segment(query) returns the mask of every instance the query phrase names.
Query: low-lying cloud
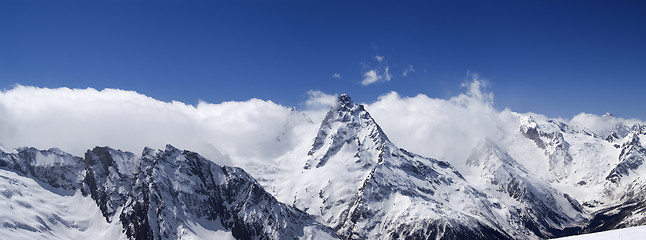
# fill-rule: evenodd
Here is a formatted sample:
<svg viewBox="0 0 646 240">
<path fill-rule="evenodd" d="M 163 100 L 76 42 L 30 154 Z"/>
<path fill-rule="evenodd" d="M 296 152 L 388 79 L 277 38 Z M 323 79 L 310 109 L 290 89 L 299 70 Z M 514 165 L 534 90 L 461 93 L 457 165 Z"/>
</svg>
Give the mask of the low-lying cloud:
<svg viewBox="0 0 646 240">
<path fill-rule="evenodd" d="M 193 150 L 220 164 L 243 166 L 239 161 L 266 161 L 280 158 L 295 148 L 311 145 L 321 120 L 330 107 L 335 105 L 337 95 L 314 91 L 309 91 L 309 99 L 302 104 L 303 109 L 297 110 L 265 100 L 255 99 L 217 103 L 201 102 L 195 106 L 175 101 L 163 102 L 132 91 L 113 89 L 100 90 L 59 88 L 53 89 L 23 86 L 0 92 L 0 146 L 9 149 L 25 146 L 32 146 L 43 149 L 57 147 L 76 155 L 82 156 L 86 150 L 98 146 L 109 146 L 139 154 L 144 147 L 162 148 L 169 143 L 181 148 Z M 486 138 L 505 146 L 522 143 L 508 136 L 519 136 L 519 126 L 518 115 L 508 109 L 498 110 L 493 107 L 494 94 L 486 90 L 486 82 L 473 75 L 471 80 L 464 84 L 465 93 L 446 99 L 433 98 L 423 94 L 411 97 L 401 95 L 396 92 L 387 93 L 371 103 L 363 103 L 391 140 L 400 147 L 421 155 L 451 162 L 460 168 L 476 144 Z M 582 113 L 569 120 L 563 120 L 589 129 L 599 134 L 606 134 L 620 123 L 631 126 L 642 121 Z M 541 115 L 533 114 L 538 118 L 546 118 Z"/>
<path fill-rule="evenodd" d="M 59 88 L 53 89 L 18 86 L 13 89 L 0 93 L 0 143 L 7 149 L 25 146 L 32 146 L 45 149 L 55 147 L 81 156 L 88 149 L 98 146 L 109 146 L 136 153 L 140 153 L 145 146 L 160 148 L 169 143 L 181 148 L 197 151 L 219 163 L 231 165 L 229 155 L 241 158 L 270 158 L 278 156 L 289 150 L 292 144 L 290 121 L 293 111 L 285 107 L 272 102 L 255 99 L 242 102 L 225 102 L 218 104 L 202 102 L 194 106 L 175 101 L 171 102 L 162 102 L 135 92 L 113 89 L 104 90 Z"/>
<path fill-rule="evenodd" d="M 480 141 L 486 138 L 498 140 L 508 131 L 518 130 L 518 122 L 510 110 L 497 111 L 493 106 L 493 93 L 486 92 L 484 86 L 486 82 L 475 78 L 470 82 L 465 84 L 466 93 L 447 99 L 432 98 L 422 94 L 412 97 L 404 97 L 395 92 L 389 93 L 380 97 L 378 101 L 367 105 L 367 109 L 388 135 L 391 140 L 399 146 L 416 153 L 427 156 L 458 163 L 465 161 L 468 157 L 472 148 Z"/>
</svg>

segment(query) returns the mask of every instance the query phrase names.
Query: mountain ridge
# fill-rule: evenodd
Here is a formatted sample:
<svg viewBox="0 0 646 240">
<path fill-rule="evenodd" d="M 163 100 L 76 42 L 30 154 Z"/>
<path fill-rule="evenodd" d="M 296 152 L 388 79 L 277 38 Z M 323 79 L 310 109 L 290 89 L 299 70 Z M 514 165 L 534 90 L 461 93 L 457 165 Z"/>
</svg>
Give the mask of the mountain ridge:
<svg viewBox="0 0 646 240">
<path fill-rule="evenodd" d="M 608 134 L 599 134 L 587 128 L 554 119 L 533 118 L 531 114 L 515 114 L 518 123 L 512 143 L 522 141 L 529 150 L 539 153 L 541 158 L 526 157 L 504 141 L 499 142 L 486 138 L 473 148 L 462 149 L 471 153 L 459 172 L 454 163 L 421 156 L 396 146 L 362 104 L 355 104 L 348 95 L 342 94 L 326 114 L 307 148 L 295 149 L 275 162 L 264 163 L 270 168 L 249 166 L 242 168 L 220 166 L 194 152 L 178 149 L 170 145 L 160 151 L 146 147 L 140 156 L 107 147 L 96 147 L 87 151 L 83 157 L 77 157 L 56 149 L 17 148 L 14 152 L 0 151 L 1 184 L 8 189 L 2 197 L 14 207 L 30 211 L 22 201 L 14 200 L 19 188 L 10 184 L 21 182 L 25 187 L 32 178 L 42 189 L 35 192 L 52 192 L 63 198 L 73 197 L 88 207 L 88 200 L 95 204 L 101 220 L 82 220 L 112 231 L 103 235 L 135 239 L 168 239 L 207 236 L 211 234 L 233 238 L 281 239 L 294 237 L 324 239 L 407 238 L 430 239 L 526 239 L 549 238 L 646 224 L 646 184 L 640 176 L 646 173 L 643 163 L 646 156 L 645 126 L 617 124 Z M 37 234 L 90 231 L 55 214 L 48 218 L 16 219 L 5 220 L 4 231 L 11 233 L 25 231 Z M 546 171 L 527 167 L 528 160 L 545 160 Z"/>
<path fill-rule="evenodd" d="M 54 187 L 79 192 L 86 196 L 90 196 L 100 210 L 107 223 L 117 222 L 122 225 L 125 238 L 134 239 L 170 239 L 196 236 L 197 228 L 202 230 L 228 231 L 232 237 L 239 238 L 282 239 L 287 237 L 323 235 L 333 238 L 337 236 L 326 227 L 316 222 L 303 212 L 280 203 L 262 188 L 254 179 L 239 168 L 221 167 L 191 151 L 182 151 L 167 144 L 166 150 L 156 150 L 145 148 L 140 159 L 133 154 L 104 147 L 97 147 L 87 152 L 85 158 L 76 157 L 54 150 L 37 150 L 33 148 L 19 149 L 16 154 L 2 152 L 0 164 L 4 169 L 30 176 Z M 37 163 L 45 163 L 51 171 L 42 173 Z M 56 179 L 50 176 L 61 176 L 67 174 L 77 181 L 67 181 L 71 178 Z M 139 169 L 128 172 L 123 170 L 137 165 Z M 46 162 L 52 154 L 56 154 L 53 161 Z M 71 185 L 58 184 L 59 180 Z"/>
</svg>

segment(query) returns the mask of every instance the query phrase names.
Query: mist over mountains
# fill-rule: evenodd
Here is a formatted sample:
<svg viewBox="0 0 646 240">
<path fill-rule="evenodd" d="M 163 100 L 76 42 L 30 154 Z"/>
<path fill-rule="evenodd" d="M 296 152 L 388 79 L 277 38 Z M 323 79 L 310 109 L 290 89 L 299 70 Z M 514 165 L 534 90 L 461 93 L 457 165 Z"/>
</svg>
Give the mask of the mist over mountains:
<svg viewBox="0 0 646 240">
<path fill-rule="evenodd" d="M 21 218 L 6 216 L 4 231 L 18 237 L 23 233 L 48 238 L 79 236 L 96 232 L 107 238 L 161 239 L 218 235 L 242 239 L 322 238 L 364 239 L 368 238 L 465 239 L 526 239 L 549 238 L 641 225 L 646 221 L 644 168 L 646 124 L 639 120 L 582 113 L 570 119 L 552 118 L 538 114 L 494 109 L 494 94 L 484 91 L 484 82 L 476 79 L 466 85 L 466 92 L 447 99 L 435 99 L 422 94 L 405 98 L 393 91 L 368 104 L 355 103 L 348 95 L 329 95 L 315 90 L 299 110 L 259 99 L 215 104 L 201 102 L 195 106 L 177 102 L 162 102 L 134 92 L 112 89 L 50 89 L 22 86 L 0 93 L 0 130 L 2 183 L 6 191 L 3 198 L 9 208 L 30 213 Z M 74 202 L 95 213 L 94 217 L 81 218 L 68 210 Z M 53 213 L 33 205 L 44 196 L 61 200 L 51 201 Z"/>
<path fill-rule="evenodd" d="M 233 159 L 270 160 L 278 158 L 293 149 L 298 143 L 311 140 L 328 109 L 335 104 L 337 95 L 330 95 L 317 91 L 309 91 L 310 97 L 302 105 L 295 109 L 277 104 L 269 100 L 251 99 L 247 101 L 214 103 L 201 102 L 194 106 L 180 102 L 163 102 L 136 92 L 116 89 L 75 89 L 61 88 L 53 89 L 23 86 L 0 92 L 0 143 L 7 149 L 29 146 L 45 149 L 55 147 L 79 156 L 94 146 L 109 146 L 127 151 L 138 152 L 145 147 L 162 148 L 169 143 L 183 149 L 189 149 L 199 152 L 213 161 L 230 165 L 238 165 Z M 388 93 L 371 103 L 362 103 L 388 135 L 391 140 L 399 146 L 419 154 L 453 162 L 465 161 L 469 154 L 461 149 L 474 147 L 484 136 L 497 141 L 508 132 L 515 133 L 519 126 L 511 109 L 498 110 L 493 107 L 494 95 L 486 90 L 484 81 L 475 79 L 465 85 L 465 93 L 446 99 L 433 98 L 422 94 L 412 97 L 404 97 L 395 92 Z M 558 119 L 591 129 L 606 136 L 619 122 L 629 126 L 643 121 L 616 117 L 604 117 L 592 114 L 582 113 L 570 119 Z M 530 113 L 534 118 L 543 120 L 549 118 L 538 113 Z"/>
</svg>

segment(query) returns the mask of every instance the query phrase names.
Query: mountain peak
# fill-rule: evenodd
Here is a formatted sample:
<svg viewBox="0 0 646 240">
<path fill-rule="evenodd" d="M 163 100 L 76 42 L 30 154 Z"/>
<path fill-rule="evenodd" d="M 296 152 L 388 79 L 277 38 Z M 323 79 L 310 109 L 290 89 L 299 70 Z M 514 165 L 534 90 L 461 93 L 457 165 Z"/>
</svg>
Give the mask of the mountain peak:
<svg viewBox="0 0 646 240">
<path fill-rule="evenodd" d="M 311 149 L 307 155 L 314 157 L 308 161 L 304 168 L 308 169 L 316 162 L 316 167 L 320 167 L 324 165 L 330 157 L 336 154 L 345 144 L 357 144 L 353 148 L 361 147 L 366 148 L 370 146 L 378 146 L 383 149 L 383 144 L 390 143 L 386 135 L 379 126 L 362 105 L 354 103 L 348 95 L 342 94 L 338 99 L 338 105 L 330 110 L 326 115 L 320 127 Z M 371 142 L 371 144 L 366 143 Z"/>
<path fill-rule="evenodd" d="M 338 105 L 341 107 L 346 106 L 352 108 L 350 107 L 354 106 L 354 103 L 349 95 L 345 94 L 341 94 L 337 99 Z"/>
<path fill-rule="evenodd" d="M 518 169 L 523 172 L 528 172 L 524 168 L 517 163 L 512 157 L 490 138 L 486 137 L 478 143 L 478 144 L 474 149 L 467 160 L 467 165 L 486 168 L 491 172 L 493 172 L 498 168 L 514 168 Z"/>
<path fill-rule="evenodd" d="M 166 152 L 172 152 L 181 151 L 181 150 L 177 148 L 170 144 L 166 144 L 165 149 Z"/>
<path fill-rule="evenodd" d="M 337 99 L 337 105 L 329 110 L 324 119 L 322 123 L 321 128 L 329 127 L 329 125 L 333 125 L 335 121 L 336 122 L 349 123 L 359 124 L 362 122 L 375 122 L 370 115 L 365 109 L 363 105 L 359 104 L 355 104 L 350 97 L 346 94 L 341 94 Z"/>
</svg>

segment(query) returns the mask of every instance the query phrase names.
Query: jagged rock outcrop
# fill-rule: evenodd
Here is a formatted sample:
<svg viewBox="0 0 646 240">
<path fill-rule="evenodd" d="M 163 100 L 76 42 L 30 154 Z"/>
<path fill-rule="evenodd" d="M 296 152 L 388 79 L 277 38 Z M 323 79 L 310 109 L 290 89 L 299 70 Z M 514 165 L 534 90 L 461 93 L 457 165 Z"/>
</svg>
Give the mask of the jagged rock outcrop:
<svg viewBox="0 0 646 240">
<path fill-rule="evenodd" d="M 394 145 L 362 105 L 356 104 L 346 94 L 338 97 L 337 105 L 328 112 L 319 129 L 301 174 L 297 174 L 295 181 L 302 182 L 303 187 L 294 192 L 293 205 L 317 217 L 337 231 L 345 239 L 396 239 L 400 238 L 433 239 L 512 239 L 510 233 L 516 231 L 507 223 L 499 223 L 518 217 L 508 212 L 509 216 L 501 216 L 500 212 L 509 211 L 489 201 L 486 195 L 470 186 L 462 176 L 449 163 L 429 158 L 422 157 L 399 148 Z"/>
<path fill-rule="evenodd" d="M 642 166 L 646 157 L 646 148 L 644 148 L 640 141 L 641 141 L 637 132 L 630 134 L 630 140 L 621 146 L 621 152 L 619 156 L 619 163 L 614 167 L 606 178 L 606 179 L 614 183 L 619 182 L 622 176 L 626 176 L 630 175 L 631 170 L 635 170 L 641 166 Z"/>
<path fill-rule="evenodd" d="M 549 157 L 549 163 L 550 171 L 553 173 L 557 180 L 564 178 L 566 173 L 566 168 L 572 161 L 572 157 L 569 152 L 570 145 L 564 138 L 562 132 L 565 126 L 564 124 L 553 121 L 549 122 L 557 127 L 558 131 L 545 131 L 541 129 L 531 116 L 521 119 L 521 128 L 520 130 L 523 135 L 535 142 L 536 146 L 544 150 L 545 154 Z"/>
<path fill-rule="evenodd" d="M 551 187 L 548 182 L 534 176 L 490 139 L 485 139 L 471 154 L 466 163 L 479 172 L 478 176 L 482 183 L 481 189 L 487 189 L 486 193 L 498 197 L 519 214 L 522 224 L 537 237 L 546 238 L 565 236 L 583 232 L 582 227 L 585 223 L 586 219 L 583 212 L 583 208 L 574 198 Z"/>
<path fill-rule="evenodd" d="M 221 167 L 193 152 L 180 150 L 168 145 L 165 150 L 144 149 L 142 156 L 138 157 L 130 153 L 103 147 L 97 147 L 87 152 L 84 158 L 75 157 L 56 149 L 42 150 L 31 148 L 19 149 L 17 153 L 2 152 L 0 156 L 0 167 L 37 179 L 55 188 L 62 188 L 66 190 L 79 190 L 93 199 L 107 222 L 117 221 L 122 224 L 125 235 L 130 239 L 176 239 L 194 231 L 195 225 L 200 225 L 200 229 L 219 229 L 230 232 L 233 237 L 241 239 L 277 239 L 300 238 L 337 238 L 332 230 L 317 222 L 304 212 L 285 205 L 279 202 L 242 169 L 230 167 Z"/>
</svg>

